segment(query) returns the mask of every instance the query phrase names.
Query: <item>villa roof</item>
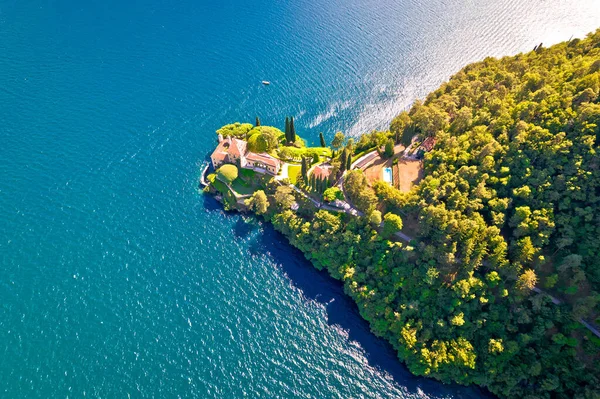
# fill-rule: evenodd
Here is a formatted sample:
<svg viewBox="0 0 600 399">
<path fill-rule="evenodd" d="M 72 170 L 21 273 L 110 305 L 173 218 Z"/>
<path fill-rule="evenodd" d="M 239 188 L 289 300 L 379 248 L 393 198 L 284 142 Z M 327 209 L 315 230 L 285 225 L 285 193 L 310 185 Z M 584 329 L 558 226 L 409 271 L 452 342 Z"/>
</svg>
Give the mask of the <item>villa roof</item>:
<svg viewBox="0 0 600 399">
<path fill-rule="evenodd" d="M 279 166 L 279 160 L 265 153 L 258 153 L 248 152 L 246 155 L 246 160 L 249 161 L 257 161 L 273 167 L 276 168 Z"/>
<path fill-rule="evenodd" d="M 422 144 L 422 147 L 427 151 L 431 151 L 433 148 L 436 142 L 435 138 L 433 137 L 427 137 Z"/>
<path fill-rule="evenodd" d="M 328 178 L 331 173 L 331 166 L 329 165 L 318 165 L 313 169 L 312 173 L 316 178 L 325 179 L 323 178 Z"/>
<path fill-rule="evenodd" d="M 216 148 L 213 152 L 211 158 L 223 161 L 227 161 L 228 155 L 231 155 L 232 157 L 239 158 L 246 153 L 247 144 L 244 140 L 228 137 L 220 142 Z"/>
<path fill-rule="evenodd" d="M 247 143 L 246 141 L 230 137 L 231 143 L 229 153 L 237 157 L 241 157 L 240 156 L 245 154 L 246 152 L 247 147 Z"/>
</svg>

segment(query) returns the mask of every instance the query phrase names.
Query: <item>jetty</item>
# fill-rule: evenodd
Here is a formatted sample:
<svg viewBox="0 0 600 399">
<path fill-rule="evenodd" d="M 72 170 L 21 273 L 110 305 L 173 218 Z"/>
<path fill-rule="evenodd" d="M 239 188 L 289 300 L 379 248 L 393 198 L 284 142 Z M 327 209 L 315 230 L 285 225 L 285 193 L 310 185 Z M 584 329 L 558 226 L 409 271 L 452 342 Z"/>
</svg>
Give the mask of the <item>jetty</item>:
<svg viewBox="0 0 600 399">
<path fill-rule="evenodd" d="M 208 182 L 206 180 L 206 174 L 209 168 L 210 164 L 211 163 L 205 162 L 205 164 L 202 170 L 200 177 L 200 184 L 202 188 L 206 187 L 208 186 Z"/>
</svg>

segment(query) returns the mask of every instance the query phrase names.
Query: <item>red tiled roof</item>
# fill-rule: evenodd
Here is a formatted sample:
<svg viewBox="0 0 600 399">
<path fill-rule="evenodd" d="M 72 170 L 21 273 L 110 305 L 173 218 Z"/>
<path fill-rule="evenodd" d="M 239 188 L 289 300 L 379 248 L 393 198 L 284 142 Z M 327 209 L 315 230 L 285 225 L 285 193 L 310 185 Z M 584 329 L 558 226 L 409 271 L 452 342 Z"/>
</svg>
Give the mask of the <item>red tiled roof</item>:
<svg viewBox="0 0 600 399">
<path fill-rule="evenodd" d="M 229 153 L 238 158 L 242 155 L 246 153 L 247 144 L 246 141 L 237 139 L 235 138 L 231 138 L 231 144 L 230 146 Z"/>
<path fill-rule="evenodd" d="M 272 166 L 272 167 L 276 168 L 280 165 L 279 164 L 280 161 L 273 157 L 265 153 L 259 153 L 261 154 L 250 152 L 249 151 L 246 155 L 246 160 L 248 161 L 257 162 L 261 162 L 266 165 Z"/>
<path fill-rule="evenodd" d="M 314 168 L 312 174 L 317 178 L 323 179 L 324 178 L 328 178 L 331 173 L 331 168 L 327 166 L 323 166 L 319 165 Z"/>
<path fill-rule="evenodd" d="M 433 137 L 429 137 L 425 139 L 426 140 L 422 143 L 422 147 L 427 151 L 431 151 L 433 148 L 436 142 L 435 138 Z"/>
<path fill-rule="evenodd" d="M 230 155 L 236 158 L 240 158 L 246 151 L 247 143 L 244 141 L 239 139 L 228 137 L 220 142 L 217 147 L 213 152 L 211 156 L 214 159 L 221 161 L 232 161 L 227 157 Z"/>
</svg>

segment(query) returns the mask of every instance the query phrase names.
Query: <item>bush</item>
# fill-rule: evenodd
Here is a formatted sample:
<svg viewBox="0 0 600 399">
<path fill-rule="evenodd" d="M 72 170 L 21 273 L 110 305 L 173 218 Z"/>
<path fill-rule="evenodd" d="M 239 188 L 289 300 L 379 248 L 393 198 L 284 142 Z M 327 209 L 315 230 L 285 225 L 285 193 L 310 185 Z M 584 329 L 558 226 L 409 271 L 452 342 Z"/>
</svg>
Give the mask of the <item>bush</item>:
<svg viewBox="0 0 600 399">
<path fill-rule="evenodd" d="M 216 131 L 217 134 L 221 134 L 224 137 L 228 137 L 230 136 L 246 140 L 247 133 L 253 128 L 253 125 L 249 123 L 241 123 L 237 122 L 235 123 L 226 125 L 222 127 Z"/>
<path fill-rule="evenodd" d="M 278 153 L 280 159 L 288 161 L 298 161 L 305 157 L 313 158 L 321 156 L 326 157 L 332 157 L 331 149 L 327 148 L 319 147 L 297 148 L 288 146 L 279 149 Z"/>
<path fill-rule="evenodd" d="M 382 222 L 382 215 L 380 211 L 378 210 L 373 210 L 369 216 L 369 222 L 373 228 L 379 227 Z"/>
<path fill-rule="evenodd" d="M 391 158 L 394 154 L 394 142 L 392 139 L 388 139 L 385 145 L 385 147 L 384 154 L 386 158 Z"/>
<path fill-rule="evenodd" d="M 343 195 L 341 191 L 338 187 L 331 187 L 327 189 L 326 189 L 323 194 L 323 199 L 327 202 L 331 202 L 336 200 L 337 199 L 341 200 L 343 199 Z"/>
<path fill-rule="evenodd" d="M 391 213 L 387 213 L 384 217 L 384 225 L 382 234 L 386 238 L 388 238 L 402 229 L 403 225 L 402 219 L 398 215 Z"/>
<path fill-rule="evenodd" d="M 238 169 L 235 165 L 227 164 L 222 166 L 217 170 L 217 177 L 222 181 L 227 184 L 231 184 L 238 176 Z"/>
</svg>

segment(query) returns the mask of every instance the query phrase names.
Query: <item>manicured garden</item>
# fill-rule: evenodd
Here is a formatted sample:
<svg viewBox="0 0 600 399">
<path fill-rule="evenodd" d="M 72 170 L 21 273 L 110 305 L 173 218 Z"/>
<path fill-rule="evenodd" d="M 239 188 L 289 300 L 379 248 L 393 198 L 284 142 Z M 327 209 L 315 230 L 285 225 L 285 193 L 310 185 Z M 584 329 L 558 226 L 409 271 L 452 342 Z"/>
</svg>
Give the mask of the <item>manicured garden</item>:
<svg viewBox="0 0 600 399">
<path fill-rule="evenodd" d="M 298 177 L 301 171 L 301 165 L 291 165 L 291 163 L 288 167 L 288 177 L 290 181 L 292 184 L 296 184 L 297 182 Z"/>
</svg>

